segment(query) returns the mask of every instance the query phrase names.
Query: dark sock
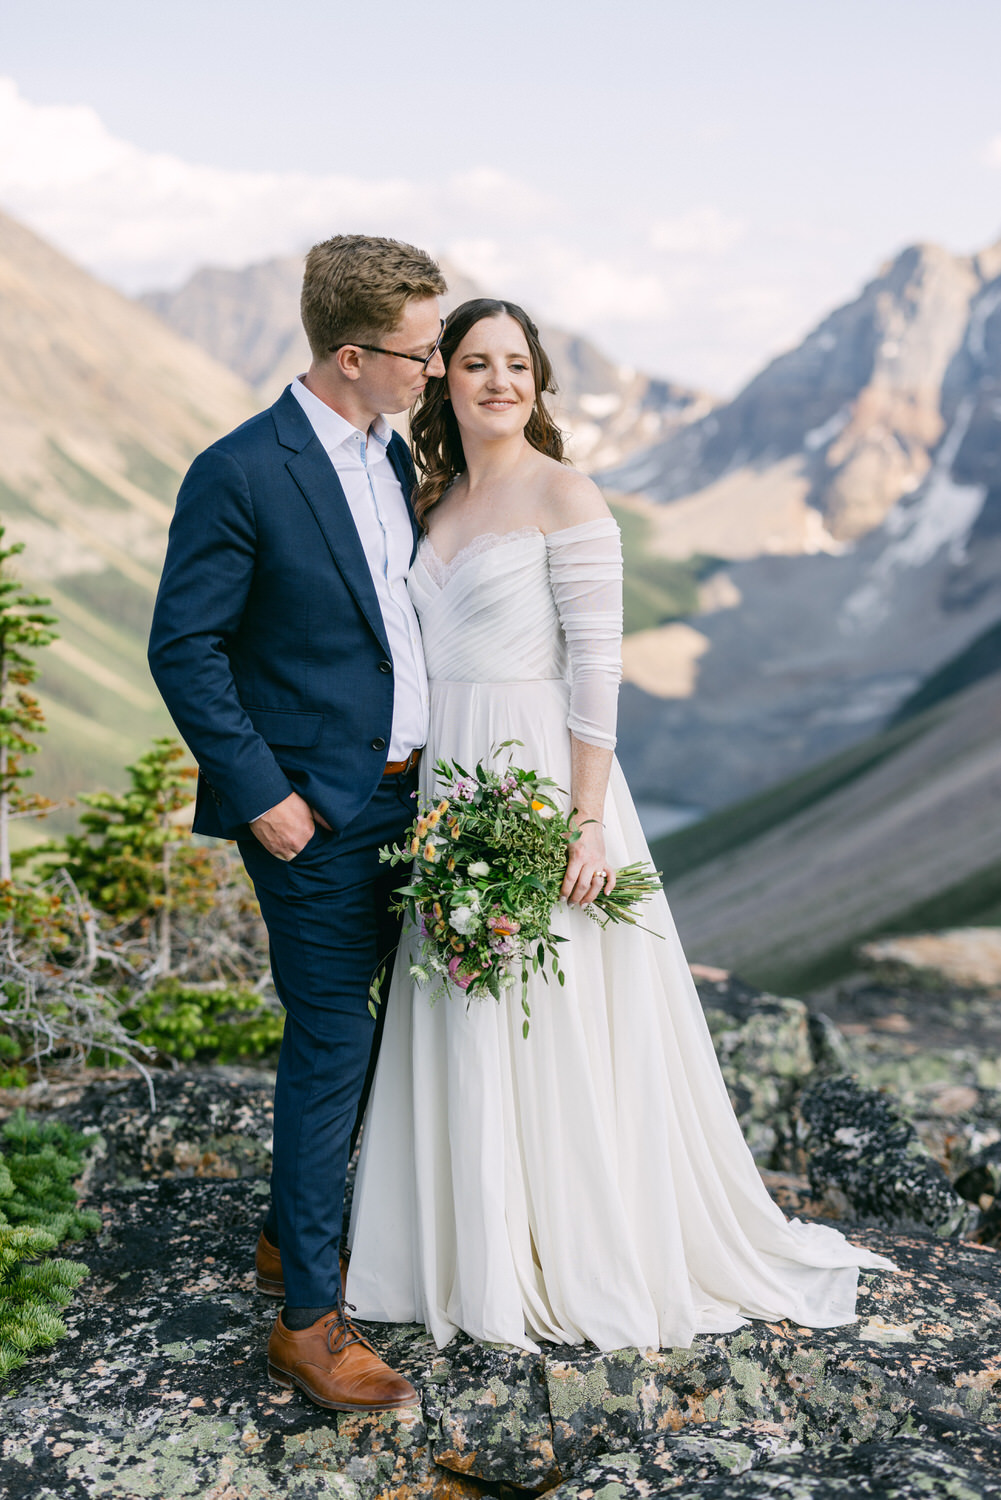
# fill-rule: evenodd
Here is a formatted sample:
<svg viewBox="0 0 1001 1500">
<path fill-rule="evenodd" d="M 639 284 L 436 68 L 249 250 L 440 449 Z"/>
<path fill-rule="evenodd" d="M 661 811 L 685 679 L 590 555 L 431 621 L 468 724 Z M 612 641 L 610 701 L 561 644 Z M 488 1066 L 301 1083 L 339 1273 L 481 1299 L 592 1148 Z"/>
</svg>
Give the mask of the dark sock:
<svg viewBox="0 0 1001 1500">
<path fill-rule="evenodd" d="M 336 1310 L 336 1304 L 316 1307 L 293 1308 L 287 1307 L 283 1308 L 281 1316 L 285 1327 L 290 1331 L 303 1331 L 310 1327 L 320 1319 Z"/>
</svg>

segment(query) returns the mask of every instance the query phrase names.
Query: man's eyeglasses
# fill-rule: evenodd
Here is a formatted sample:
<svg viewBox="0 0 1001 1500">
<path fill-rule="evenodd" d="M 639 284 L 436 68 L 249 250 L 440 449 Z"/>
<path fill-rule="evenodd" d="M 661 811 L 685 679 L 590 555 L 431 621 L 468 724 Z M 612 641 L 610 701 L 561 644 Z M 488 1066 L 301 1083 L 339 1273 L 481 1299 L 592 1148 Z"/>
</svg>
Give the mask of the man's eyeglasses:
<svg viewBox="0 0 1001 1500">
<path fill-rule="evenodd" d="M 329 352 L 334 353 L 344 347 L 353 347 L 368 351 L 405 359 L 420 364 L 425 373 L 430 362 L 439 349 L 445 329 L 445 320 L 441 319 L 439 335 L 427 356 L 416 355 L 365 344 L 357 344 L 352 341 L 331 348 Z"/>
</svg>

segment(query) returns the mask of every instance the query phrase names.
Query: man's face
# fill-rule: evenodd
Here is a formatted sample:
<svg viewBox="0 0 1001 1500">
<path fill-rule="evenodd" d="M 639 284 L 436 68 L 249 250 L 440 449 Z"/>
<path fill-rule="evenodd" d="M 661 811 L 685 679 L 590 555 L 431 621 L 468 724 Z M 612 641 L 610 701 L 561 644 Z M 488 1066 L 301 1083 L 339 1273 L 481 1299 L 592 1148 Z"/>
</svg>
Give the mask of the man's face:
<svg viewBox="0 0 1001 1500">
<path fill-rule="evenodd" d="M 359 355 L 359 374 L 356 387 L 358 396 L 372 412 L 396 413 L 409 409 L 423 391 L 429 376 L 444 376 L 444 366 L 440 353 L 436 350 L 425 371 L 416 360 L 394 357 L 394 353 L 378 353 L 362 350 Z M 440 337 L 441 316 L 437 297 L 408 300 L 399 323 L 394 330 L 373 340 L 381 349 L 424 359 Z"/>
</svg>

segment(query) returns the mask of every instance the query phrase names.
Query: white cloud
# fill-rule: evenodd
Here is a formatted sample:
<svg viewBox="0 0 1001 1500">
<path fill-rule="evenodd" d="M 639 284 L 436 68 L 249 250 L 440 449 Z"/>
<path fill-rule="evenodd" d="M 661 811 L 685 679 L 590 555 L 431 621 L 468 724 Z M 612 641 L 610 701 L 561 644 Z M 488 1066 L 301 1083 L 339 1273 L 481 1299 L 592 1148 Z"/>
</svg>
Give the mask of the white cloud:
<svg viewBox="0 0 1001 1500">
<path fill-rule="evenodd" d="M 676 216 L 660 219 L 651 228 L 650 239 L 654 249 L 668 254 L 721 256 L 744 240 L 747 226 L 744 220 L 726 215 L 712 205 L 703 205 L 688 210 Z"/>
<path fill-rule="evenodd" d="M 86 265 L 128 290 L 175 283 L 204 263 L 239 265 L 301 248 L 322 235 L 351 227 L 408 236 L 434 247 L 485 286 L 523 297 L 547 316 L 584 328 L 597 319 L 658 317 L 669 303 L 658 275 L 590 255 L 551 230 L 561 215 L 550 197 L 510 175 L 488 166 L 430 182 L 292 173 L 228 171 L 144 151 L 113 136 L 90 107 L 36 106 L 22 98 L 11 80 L 0 80 L 0 201 Z"/>
<path fill-rule="evenodd" d="M 785 272 L 763 276 L 745 222 L 707 204 L 670 217 L 642 219 L 616 236 L 598 193 L 581 201 L 555 195 L 491 165 L 435 178 L 226 170 L 142 149 L 110 132 L 94 110 L 85 106 L 35 105 L 21 96 L 13 80 L 0 78 L 0 204 L 79 262 L 127 292 L 179 284 L 195 269 L 206 264 L 243 266 L 273 255 L 297 252 L 327 234 L 355 230 L 405 237 L 446 257 L 491 293 L 520 300 L 545 319 L 596 338 L 615 359 L 718 390 L 747 375 L 791 331 Z"/>
<path fill-rule="evenodd" d="M 996 168 L 1001 168 L 1001 133 L 991 139 L 983 148 L 982 157 L 984 164 Z"/>
</svg>

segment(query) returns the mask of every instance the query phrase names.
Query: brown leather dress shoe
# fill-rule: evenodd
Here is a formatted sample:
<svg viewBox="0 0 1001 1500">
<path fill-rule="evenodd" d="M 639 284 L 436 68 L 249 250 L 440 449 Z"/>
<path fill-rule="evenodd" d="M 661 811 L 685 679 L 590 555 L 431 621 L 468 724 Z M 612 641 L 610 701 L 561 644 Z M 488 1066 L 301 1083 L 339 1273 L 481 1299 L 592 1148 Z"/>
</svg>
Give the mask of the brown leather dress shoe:
<svg viewBox="0 0 1001 1500">
<path fill-rule="evenodd" d="M 257 1290 L 269 1296 L 284 1298 L 285 1292 L 280 1253 L 279 1249 L 271 1244 L 262 1229 L 257 1244 L 255 1254 L 255 1282 Z"/>
<path fill-rule="evenodd" d="M 279 1313 L 268 1343 L 268 1378 L 285 1388 L 299 1387 L 314 1403 L 331 1410 L 350 1412 L 391 1410 L 415 1405 L 420 1398 L 407 1380 L 384 1363 L 351 1321 L 344 1307 L 324 1316 L 304 1331 L 287 1330 Z"/>
<path fill-rule="evenodd" d="M 285 1291 L 281 1261 L 280 1250 L 269 1242 L 262 1230 L 255 1250 L 255 1281 L 256 1289 L 266 1295 L 284 1299 Z M 343 1297 L 347 1276 L 349 1259 L 348 1255 L 341 1255 L 339 1260 L 342 1292 Z"/>
</svg>

